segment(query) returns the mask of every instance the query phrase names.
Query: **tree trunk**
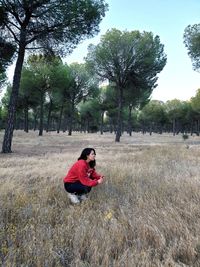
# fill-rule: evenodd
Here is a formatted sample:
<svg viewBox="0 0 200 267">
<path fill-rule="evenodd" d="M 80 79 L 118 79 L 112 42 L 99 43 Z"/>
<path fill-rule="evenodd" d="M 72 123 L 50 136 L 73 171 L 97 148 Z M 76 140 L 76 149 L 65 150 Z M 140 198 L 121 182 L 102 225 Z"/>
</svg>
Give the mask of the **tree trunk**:
<svg viewBox="0 0 200 267">
<path fill-rule="evenodd" d="M 50 101 L 48 113 L 47 123 L 46 132 L 48 132 L 49 131 L 50 121 L 52 108 L 53 104 L 52 99 L 50 99 Z"/>
<path fill-rule="evenodd" d="M 103 134 L 103 121 L 104 115 L 104 111 L 102 111 L 101 114 L 101 123 L 100 130 L 102 136 Z"/>
<path fill-rule="evenodd" d="M 114 129 L 113 125 L 113 122 L 111 118 L 109 119 L 110 133 L 113 133 L 113 127 Z"/>
<path fill-rule="evenodd" d="M 71 104 L 71 113 L 69 117 L 69 126 L 68 135 L 71 136 L 72 134 L 73 123 L 74 119 L 73 121 L 74 115 L 74 105 L 75 105 L 73 101 Z"/>
<path fill-rule="evenodd" d="M 42 136 L 43 134 L 43 124 L 44 110 L 44 93 L 43 91 L 39 92 L 41 93 L 40 98 L 40 117 L 39 132 L 39 136 Z"/>
<path fill-rule="evenodd" d="M 81 134 L 84 128 L 84 123 L 82 118 L 81 116 L 80 123 L 80 132 Z"/>
<path fill-rule="evenodd" d="M 11 148 L 13 135 L 14 127 L 14 123 L 16 112 L 16 108 L 19 90 L 21 75 L 24 58 L 25 52 L 25 48 L 26 32 L 25 30 L 21 30 L 20 37 L 20 41 L 18 55 L 14 73 L 12 90 L 9 103 L 8 114 L 7 122 L 5 130 L 4 138 L 2 148 L 2 153 L 10 153 L 12 152 Z"/>
<path fill-rule="evenodd" d="M 146 130 L 145 123 L 142 123 L 142 133 L 143 135 L 146 134 Z"/>
<path fill-rule="evenodd" d="M 35 113 L 34 116 L 34 129 L 32 130 L 36 131 L 37 123 L 37 113 Z"/>
<path fill-rule="evenodd" d="M 29 130 L 28 123 L 28 105 L 26 102 L 24 110 L 24 130 L 27 134 Z"/>
<path fill-rule="evenodd" d="M 68 123 L 69 121 L 68 130 L 68 135 L 71 136 L 72 134 L 72 118 L 70 114 L 69 118 Z"/>
<path fill-rule="evenodd" d="M 193 133 L 193 129 L 194 121 L 192 120 L 190 124 L 190 134 L 192 137 Z"/>
<path fill-rule="evenodd" d="M 90 128 L 89 118 L 87 118 L 86 130 L 89 134 L 90 130 L 89 128 Z"/>
<path fill-rule="evenodd" d="M 67 129 L 68 123 L 67 114 L 64 114 L 63 121 L 62 129 L 63 133 L 65 133 Z"/>
<path fill-rule="evenodd" d="M 117 129 L 116 133 L 115 142 L 120 142 L 121 133 L 122 119 L 122 107 L 123 95 L 123 91 L 122 87 L 119 87 L 118 90 L 119 90 L 118 103 L 118 112 L 117 125 Z"/>
<path fill-rule="evenodd" d="M 180 125 L 180 121 L 178 120 L 176 120 L 176 135 L 178 135 L 180 131 L 180 127 L 181 129 Z"/>
<path fill-rule="evenodd" d="M 152 123 L 150 123 L 149 131 L 150 137 L 152 134 Z"/>
<path fill-rule="evenodd" d="M 129 136 L 133 135 L 132 134 L 131 120 L 132 106 L 133 105 L 129 105 L 129 109 L 128 122 L 128 128 Z"/>
<path fill-rule="evenodd" d="M 176 119 L 173 119 L 173 136 L 175 136 L 176 130 Z"/>
<path fill-rule="evenodd" d="M 199 136 L 200 134 L 200 119 L 197 119 L 197 136 Z"/>
<path fill-rule="evenodd" d="M 83 132 L 86 133 L 87 128 L 86 125 L 86 120 L 87 119 L 83 118 L 81 120 L 81 127 Z"/>
<path fill-rule="evenodd" d="M 60 131 L 61 123 L 62 119 L 63 111 L 64 104 L 62 104 L 60 112 L 60 114 L 57 127 L 57 133 L 61 132 Z"/>
</svg>

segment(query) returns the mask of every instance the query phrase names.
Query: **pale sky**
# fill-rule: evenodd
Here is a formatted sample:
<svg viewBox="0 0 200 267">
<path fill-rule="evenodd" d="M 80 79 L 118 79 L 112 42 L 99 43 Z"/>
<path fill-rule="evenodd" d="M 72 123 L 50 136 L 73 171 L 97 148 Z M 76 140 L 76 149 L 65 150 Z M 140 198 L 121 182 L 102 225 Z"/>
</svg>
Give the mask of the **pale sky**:
<svg viewBox="0 0 200 267">
<path fill-rule="evenodd" d="M 98 44 L 100 40 L 100 36 L 104 34 L 108 29 L 115 28 L 122 30 L 126 30 L 130 31 L 134 30 L 145 31 L 151 31 L 154 35 L 158 35 L 162 44 L 164 44 L 164 49 L 167 56 L 167 63 L 163 70 L 159 75 L 158 84 L 157 88 L 153 90 L 152 99 L 167 101 L 176 98 L 182 100 L 188 100 L 196 94 L 196 90 L 200 87 L 200 73 L 196 72 L 192 69 L 192 63 L 187 53 L 187 49 L 183 43 L 183 37 L 184 29 L 190 24 L 200 23 L 200 0 L 122 0 L 108 0 L 106 1 L 109 5 L 109 10 L 100 25 L 101 30 L 97 37 L 85 41 L 77 47 L 71 55 L 67 57 L 65 61 L 68 63 L 75 62 L 83 62 L 83 58 L 87 55 L 87 48 L 90 43 Z"/>
<path fill-rule="evenodd" d="M 158 84 L 157 88 L 153 90 L 152 99 L 167 101 L 176 98 L 182 100 L 188 100 L 195 95 L 198 88 L 200 88 L 200 73 L 196 72 L 192 69 L 192 63 L 187 53 L 187 49 L 183 43 L 183 37 L 184 29 L 190 24 L 200 23 L 200 0 L 122 0 L 105 0 L 109 5 L 109 10 L 100 25 L 100 33 L 95 37 L 81 43 L 74 51 L 71 55 L 63 60 L 68 63 L 77 62 L 83 62 L 87 54 L 87 47 L 91 42 L 95 45 L 99 43 L 101 35 L 105 34 L 108 29 L 115 28 L 122 30 L 126 30 L 130 31 L 134 30 L 145 31 L 151 31 L 154 35 L 158 35 L 162 44 L 164 44 L 164 49 L 167 56 L 167 63 L 163 70 L 159 75 Z M 10 70 L 10 73 L 13 72 L 13 66 Z"/>
</svg>

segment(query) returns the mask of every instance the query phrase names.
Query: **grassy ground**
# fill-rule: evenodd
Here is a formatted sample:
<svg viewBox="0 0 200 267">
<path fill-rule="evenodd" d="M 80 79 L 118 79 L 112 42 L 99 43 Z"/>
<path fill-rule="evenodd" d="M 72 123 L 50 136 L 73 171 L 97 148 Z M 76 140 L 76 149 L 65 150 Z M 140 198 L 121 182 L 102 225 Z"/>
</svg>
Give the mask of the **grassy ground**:
<svg viewBox="0 0 200 267">
<path fill-rule="evenodd" d="M 80 134 L 76 133 L 70 137 L 65 134 L 45 133 L 43 137 L 38 137 L 36 133 L 31 132 L 26 134 L 21 131 L 15 131 L 13 141 L 13 153 L 8 155 L 0 154 L 0 266 L 22 266 L 41 267 L 45 266 L 94 267 L 177 266 L 200 266 L 200 147 L 200 137 L 191 137 L 184 142 L 181 136 L 161 135 L 150 135 L 135 134 L 131 137 L 124 135 L 119 144 L 114 142 L 114 136 L 110 134 Z M 71 165 L 78 157 L 82 149 L 89 146 L 95 147 L 97 154 L 97 171 L 105 175 L 105 182 L 92 190 L 89 199 L 77 206 L 72 206 L 69 201 L 63 188 L 62 179 Z M 0 132 L 0 141 L 3 137 L 3 132 Z"/>
</svg>

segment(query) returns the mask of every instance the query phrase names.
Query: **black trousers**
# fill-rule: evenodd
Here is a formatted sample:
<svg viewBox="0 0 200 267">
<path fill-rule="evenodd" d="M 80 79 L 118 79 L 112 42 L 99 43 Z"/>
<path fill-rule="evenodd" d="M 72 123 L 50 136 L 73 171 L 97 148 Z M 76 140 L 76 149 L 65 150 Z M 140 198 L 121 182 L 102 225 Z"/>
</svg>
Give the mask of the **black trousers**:
<svg viewBox="0 0 200 267">
<path fill-rule="evenodd" d="M 90 192 L 91 191 L 91 187 L 87 186 L 84 185 L 79 182 L 74 182 L 76 183 L 64 183 L 64 187 L 67 192 L 72 193 L 79 195 L 86 194 Z"/>
</svg>

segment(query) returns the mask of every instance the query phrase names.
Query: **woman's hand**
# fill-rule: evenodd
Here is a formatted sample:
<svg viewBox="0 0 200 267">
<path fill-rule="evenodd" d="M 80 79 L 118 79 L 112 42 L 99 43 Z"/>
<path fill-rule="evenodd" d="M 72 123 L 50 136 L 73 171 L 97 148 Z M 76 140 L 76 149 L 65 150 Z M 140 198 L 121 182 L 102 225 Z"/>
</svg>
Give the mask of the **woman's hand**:
<svg viewBox="0 0 200 267">
<path fill-rule="evenodd" d="M 101 184 L 103 181 L 103 176 L 102 176 L 97 180 L 98 184 Z"/>
</svg>

